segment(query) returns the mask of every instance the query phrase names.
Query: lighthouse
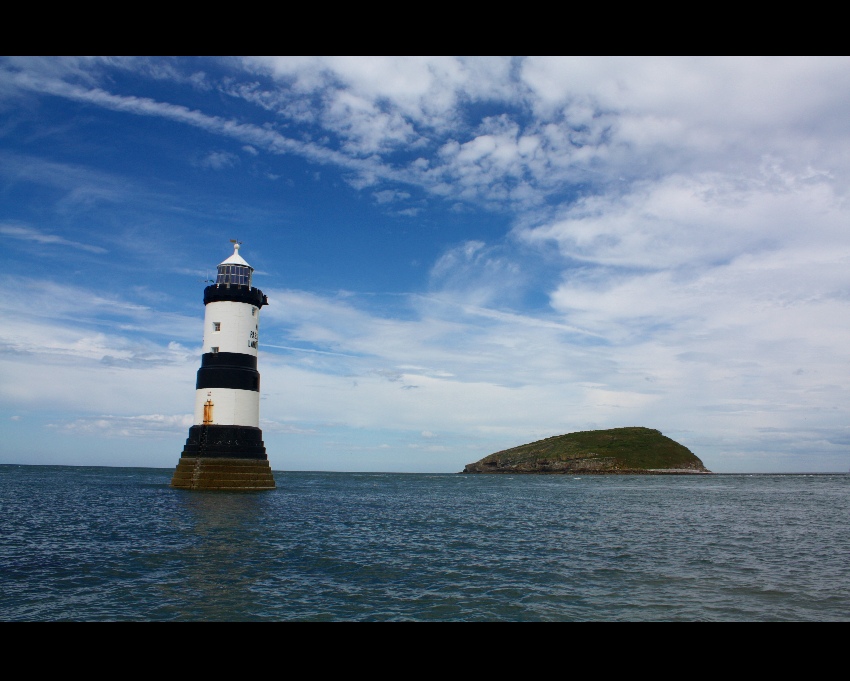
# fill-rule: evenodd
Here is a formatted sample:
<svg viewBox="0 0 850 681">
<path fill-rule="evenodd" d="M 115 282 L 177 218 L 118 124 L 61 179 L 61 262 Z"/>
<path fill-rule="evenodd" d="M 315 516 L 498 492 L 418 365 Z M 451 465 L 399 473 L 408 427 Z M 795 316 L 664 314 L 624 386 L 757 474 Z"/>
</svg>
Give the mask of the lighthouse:
<svg viewBox="0 0 850 681">
<path fill-rule="evenodd" d="M 269 303 L 262 291 L 252 286 L 253 269 L 239 254 L 241 243 L 232 239 L 234 253 L 218 265 L 215 283 L 207 286 L 204 291 L 205 312 L 201 366 L 197 373 L 193 423 L 171 482 L 172 487 L 186 489 L 219 490 L 258 490 L 273 489 L 275 484 L 259 425 L 260 375 L 257 366 L 259 339 L 259 319 L 261 308 Z"/>
</svg>

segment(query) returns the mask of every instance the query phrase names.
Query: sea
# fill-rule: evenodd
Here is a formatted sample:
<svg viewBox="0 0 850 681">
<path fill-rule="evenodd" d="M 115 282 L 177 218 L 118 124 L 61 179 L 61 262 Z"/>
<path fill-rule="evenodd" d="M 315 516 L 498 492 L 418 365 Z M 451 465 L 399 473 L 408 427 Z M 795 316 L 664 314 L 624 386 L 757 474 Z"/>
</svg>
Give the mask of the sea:
<svg viewBox="0 0 850 681">
<path fill-rule="evenodd" d="M 0 475 L 0 621 L 82 622 L 107 621 L 547 622 L 566 621 L 850 621 L 850 474 L 605 476 L 275 472 L 277 489 L 263 492 L 207 492 L 176 490 L 168 486 L 174 469 L 3 465 Z"/>
</svg>

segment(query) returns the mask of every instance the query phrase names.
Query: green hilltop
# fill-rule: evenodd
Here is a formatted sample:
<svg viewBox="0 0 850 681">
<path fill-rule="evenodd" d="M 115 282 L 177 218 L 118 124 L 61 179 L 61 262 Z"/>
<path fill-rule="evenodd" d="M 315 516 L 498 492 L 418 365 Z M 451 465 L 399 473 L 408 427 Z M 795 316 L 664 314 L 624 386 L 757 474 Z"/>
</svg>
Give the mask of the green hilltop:
<svg viewBox="0 0 850 681">
<path fill-rule="evenodd" d="M 555 436 L 494 453 L 466 466 L 462 473 L 560 473 L 603 474 L 687 474 L 710 473 L 699 458 L 688 449 L 655 429 L 643 427 L 625 427 L 603 430 L 584 431 Z"/>
</svg>

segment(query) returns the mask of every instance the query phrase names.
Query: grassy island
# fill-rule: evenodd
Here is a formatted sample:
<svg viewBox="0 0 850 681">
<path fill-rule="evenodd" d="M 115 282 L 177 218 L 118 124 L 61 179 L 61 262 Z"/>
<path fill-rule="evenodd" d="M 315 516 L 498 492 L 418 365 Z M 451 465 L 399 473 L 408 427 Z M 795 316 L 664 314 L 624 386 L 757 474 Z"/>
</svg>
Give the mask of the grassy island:
<svg viewBox="0 0 850 681">
<path fill-rule="evenodd" d="M 585 431 L 554 436 L 494 453 L 466 466 L 462 473 L 550 473 L 593 474 L 689 474 L 710 473 L 699 458 L 686 447 L 667 437 L 657 430 L 644 427 L 624 427 L 602 430 Z"/>
</svg>

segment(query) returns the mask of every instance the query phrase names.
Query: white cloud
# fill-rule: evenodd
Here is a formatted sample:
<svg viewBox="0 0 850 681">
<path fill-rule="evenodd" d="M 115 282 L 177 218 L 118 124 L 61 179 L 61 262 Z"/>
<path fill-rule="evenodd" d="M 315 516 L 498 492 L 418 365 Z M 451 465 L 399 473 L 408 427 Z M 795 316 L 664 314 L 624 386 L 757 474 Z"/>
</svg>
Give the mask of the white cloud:
<svg viewBox="0 0 850 681">
<path fill-rule="evenodd" d="M 351 171 L 351 185 L 361 188 L 388 181 L 419 186 L 436 195 L 522 207 L 544 207 L 547 198 L 571 183 L 600 189 L 645 178 L 649 167 L 652 174 L 728 171 L 730 158 L 741 171 L 758 166 L 767 153 L 785 158 L 789 167 L 801 169 L 811 165 L 846 175 L 848 132 L 843 104 L 850 90 L 846 75 L 847 58 L 770 57 L 655 58 L 651 57 L 528 58 L 440 57 L 280 57 L 223 61 L 229 68 L 274 75 L 272 84 L 221 82 L 222 90 L 277 113 L 285 120 L 308 121 L 315 129 L 311 140 L 288 137 L 271 127 L 228 120 L 182 106 L 140 97 L 123 96 L 61 80 L 63 71 L 20 71 L 8 67 L 0 73 L 7 86 L 52 94 L 129 113 L 167 118 L 237 140 L 250 149 L 293 154 Z M 408 153 L 418 147 L 444 150 L 426 166 L 392 157 L 400 149 Z M 468 105 L 491 106 L 504 112 L 469 122 Z M 831 131 L 830 144 L 824 144 L 816 133 L 825 127 Z M 75 75 L 81 66 L 75 61 L 67 71 Z M 103 62 L 91 61 L 93 73 Z"/>
<path fill-rule="evenodd" d="M 510 77 L 512 59 L 502 57 L 482 57 L 468 58 L 446 57 L 265 57 L 245 59 L 246 66 L 270 72 L 287 83 L 299 94 L 332 91 L 346 92 L 368 101 L 387 103 L 403 116 L 421 126 L 439 128 L 445 126 L 447 120 L 454 124 L 459 97 L 504 99 L 510 97 L 513 90 Z"/>
<path fill-rule="evenodd" d="M 78 419 L 56 425 L 62 432 L 77 435 L 83 434 L 114 438 L 148 438 L 165 437 L 172 438 L 177 434 L 186 434 L 193 421 L 193 414 L 172 415 L 156 414 L 148 414 L 135 416 L 123 416 L 103 415 Z"/>
<path fill-rule="evenodd" d="M 27 297 L 8 296 L 0 300 L 0 353 L 0 403 L 43 409 L 63 408 L 76 413 L 135 414 L 144 403 L 156 408 L 167 404 L 180 412 L 192 401 L 194 373 L 197 369 L 200 348 L 188 347 L 182 343 L 199 343 L 199 324 L 197 320 L 135 304 L 97 290 L 42 280 L 19 278 L 14 284 L 27 291 Z"/>
<path fill-rule="evenodd" d="M 439 291 L 442 296 L 455 295 L 468 305 L 485 307 L 491 305 L 506 307 L 516 303 L 516 296 L 521 293 L 526 282 L 526 274 L 522 269 L 518 259 L 506 253 L 504 248 L 488 246 L 482 241 L 472 240 L 449 249 L 434 263 L 430 275 L 430 283 L 432 290 Z"/>
<path fill-rule="evenodd" d="M 52 245 L 65 246 L 94 253 L 107 253 L 106 249 L 95 245 L 73 241 L 51 234 L 47 234 L 39 230 L 33 228 L 16 225 L 4 224 L 0 224 L 0 234 L 4 237 L 29 241 L 41 244 L 48 244 Z"/>
<path fill-rule="evenodd" d="M 562 254 L 583 266 L 565 270 L 564 281 L 553 294 L 553 304 L 557 309 L 579 313 L 580 323 L 593 327 L 592 317 L 610 321 L 656 315 L 663 317 L 674 310 L 690 318 L 706 311 L 705 298 L 722 297 L 724 309 L 734 309 L 747 301 L 789 301 L 837 295 L 846 287 L 839 272 L 850 258 L 850 234 L 844 228 L 850 216 L 841 197 L 834 194 L 832 185 L 821 177 L 788 177 L 777 183 L 765 176 L 743 179 L 706 175 L 688 178 L 672 177 L 622 197 L 594 197 L 571 206 L 562 218 L 540 227 L 517 229 L 518 238 L 531 242 L 553 242 Z"/>
<path fill-rule="evenodd" d="M 392 203 L 402 201 L 409 199 L 411 195 L 407 192 L 403 192 L 394 190 L 381 190 L 383 191 L 374 192 L 373 196 L 378 204 Z"/>
<path fill-rule="evenodd" d="M 39 158 L 0 151 L 0 174 L 6 181 L 15 185 L 22 184 L 32 184 L 50 188 L 61 193 L 62 197 L 58 204 L 62 208 L 95 207 L 102 204 L 115 204 L 129 201 L 133 193 L 129 192 L 127 178 L 118 177 L 76 164 L 60 163 Z M 37 232 L 44 232 L 28 226 L 5 223 L 10 227 L 20 227 Z"/>
<path fill-rule="evenodd" d="M 39 326 L 60 323 L 58 334 L 70 333 L 73 337 L 93 335 L 99 332 L 114 334 L 116 330 L 135 337 L 162 336 L 178 341 L 190 342 L 198 338 L 200 323 L 198 319 L 132 302 L 118 292 L 76 285 L 65 281 L 56 282 L 49 279 L 0 277 L 0 284 L 11 287 L 16 286 L 27 289 L 27 298 L 11 296 L 0 299 L 0 313 L 9 322 L 0 327 L 0 338 L 14 344 L 22 325 Z M 45 343 L 54 341 L 58 336 L 47 329 L 37 332 L 33 329 L 32 338 Z"/>
<path fill-rule="evenodd" d="M 200 167 L 216 170 L 220 170 L 231 167 L 237 164 L 239 160 L 238 156 L 230 152 L 212 151 L 197 162 Z"/>
</svg>

